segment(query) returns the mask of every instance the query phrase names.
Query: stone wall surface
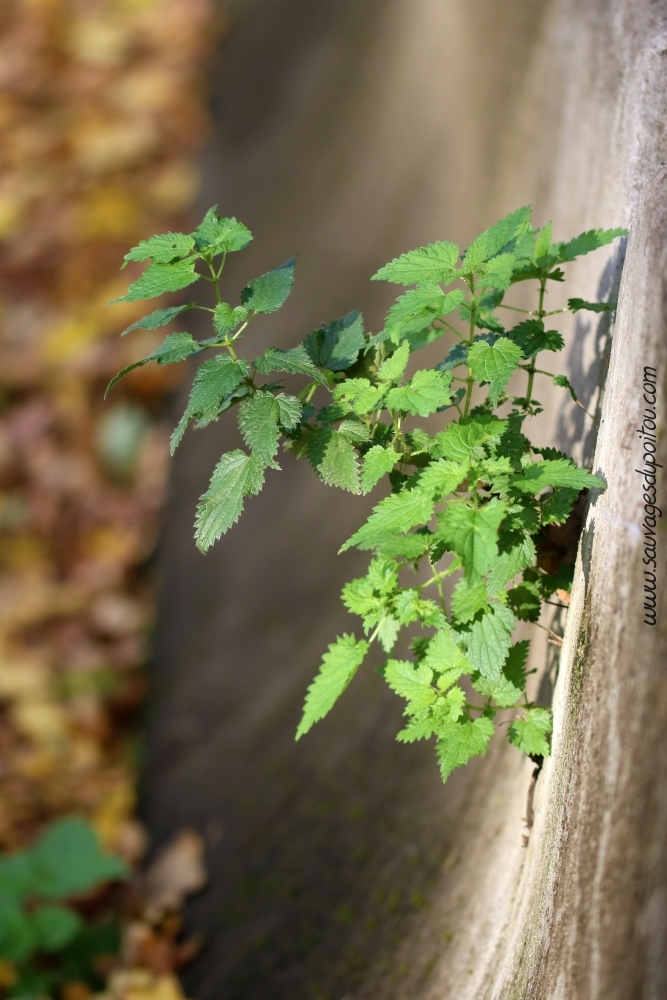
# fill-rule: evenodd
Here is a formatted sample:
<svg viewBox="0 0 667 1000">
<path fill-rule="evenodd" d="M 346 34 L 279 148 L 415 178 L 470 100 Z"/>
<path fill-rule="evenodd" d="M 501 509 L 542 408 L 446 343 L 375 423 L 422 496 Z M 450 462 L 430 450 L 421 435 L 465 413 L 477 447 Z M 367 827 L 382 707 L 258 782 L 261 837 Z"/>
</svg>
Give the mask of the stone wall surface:
<svg viewBox="0 0 667 1000">
<path fill-rule="evenodd" d="M 443 237 L 465 242 L 515 205 L 532 201 L 538 224 L 552 217 L 557 238 L 596 226 L 632 225 L 624 271 L 619 251 L 600 252 L 575 265 L 566 294 L 594 297 L 622 286 L 615 330 L 603 321 L 571 321 L 565 367 L 589 409 L 601 406 L 599 389 L 609 365 L 597 444 L 591 420 L 551 391 L 537 434 L 586 458 L 610 486 L 591 502 L 557 680 L 554 754 L 537 780 L 534 823 L 526 849 L 522 839 L 532 764 L 502 743 L 441 786 L 430 747 L 396 745 L 400 709 L 373 673 L 357 679 L 332 715 L 295 747 L 292 737 L 306 685 L 327 642 L 350 623 L 338 602 L 339 586 L 364 563 L 354 553 L 333 559 L 340 543 L 364 517 L 364 500 L 334 493 L 289 459 L 246 510 L 240 523 L 205 559 L 194 550 L 191 527 L 194 505 L 218 456 L 234 438 L 222 422 L 188 441 L 174 464 L 171 509 L 163 546 L 164 587 L 146 773 L 145 814 L 159 838 L 188 821 L 207 831 L 211 887 L 191 906 L 191 923 L 209 934 L 210 946 L 188 974 L 190 994 L 205 1000 L 344 999 L 409 1000 L 584 1000 L 664 997 L 667 983 L 667 802 L 665 613 L 654 627 L 643 624 L 643 557 L 639 427 L 644 364 L 658 369 L 658 427 L 664 431 L 666 228 L 667 3 L 644 0 L 509 0 L 343 0 L 335 5 L 293 0 L 248 0 L 237 4 L 214 95 L 218 135 L 207 156 L 205 201 L 245 220 L 256 234 L 252 250 L 229 270 L 231 288 L 300 250 L 298 286 L 282 314 L 267 323 L 264 344 L 291 345 L 319 323 L 359 305 L 377 329 L 392 291 L 366 281 L 379 265 L 403 250 Z M 659 532 L 658 603 L 664 607 L 665 532 Z"/>
</svg>

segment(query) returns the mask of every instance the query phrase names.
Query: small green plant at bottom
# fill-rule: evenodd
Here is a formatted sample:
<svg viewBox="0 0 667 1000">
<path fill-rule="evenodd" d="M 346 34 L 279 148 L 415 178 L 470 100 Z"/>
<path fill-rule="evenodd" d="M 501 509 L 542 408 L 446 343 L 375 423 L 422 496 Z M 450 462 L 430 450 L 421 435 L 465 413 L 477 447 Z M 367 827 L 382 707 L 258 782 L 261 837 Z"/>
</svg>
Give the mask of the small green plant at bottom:
<svg viewBox="0 0 667 1000">
<path fill-rule="evenodd" d="M 35 998 L 50 996 L 67 980 L 87 981 L 92 986 L 101 986 L 102 982 L 94 967 L 95 956 L 116 952 L 119 944 L 119 931 L 114 923 L 88 924 L 70 903 L 73 898 L 83 896 L 112 880 L 126 878 L 128 871 L 124 863 L 101 849 L 93 828 L 84 820 L 72 817 L 53 822 L 30 848 L 0 857 L 0 959 L 12 973 L 13 982 L 5 984 L 9 997 Z"/>
<path fill-rule="evenodd" d="M 278 469 L 278 445 L 297 457 L 305 456 L 324 483 L 357 494 L 368 494 L 388 478 L 391 491 L 340 550 L 354 546 L 372 554 L 367 574 L 345 585 L 342 598 L 349 611 L 361 618 L 363 636 L 344 634 L 333 641 L 307 694 L 297 740 L 332 709 L 376 642 L 386 657 L 381 671 L 389 687 L 405 700 L 406 723 L 397 738 L 405 743 L 435 737 L 442 778 L 488 748 L 498 710 L 515 709 L 507 738 L 521 750 L 536 757 L 550 753 L 551 710 L 529 701 L 526 694 L 527 641 L 511 642 L 518 621 L 538 622 L 542 602 L 570 584 L 571 566 L 549 574 L 538 563 L 538 548 L 549 526 L 565 523 L 581 491 L 606 484 L 560 451 L 531 444 L 525 424 L 543 409 L 535 395 L 536 379 L 546 378 L 578 399 L 570 382 L 537 359 L 563 350 L 563 336 L 548 323 L 557 312 L 613 311 L 616 305 L 570 298 L 567 309 L 546 309 L 549 284 L 564 282 L 563 265 L 612 242 L 626 230 L 591 230 L 565 242 L 553 242 L 551 224 L 533 229 L 529 206 L 518 209 L 478 236 L 462 254 L 454 243 L 442 241 L 401 254 L 372 276 L 408 288 L 389 310 L 381 332 L 367 333 L 359 310 L 323 325 L 290 350 L 271 348 L 251 359 L 238 354 L 251 322 L 282 307 L 293 286 L 295 259 L 247 283 L 236 306 L 222 300 L 220 281 L 227 255 L 245 248 L 253 236 L 236 218 L 220 218 L 214 206 L 193 234 L 170 233 L 145 240 L 127 254 L 126 261 L 151 261 L 120 302 L 149 299 L 205 281 L 214 286 L 215 304 L 192 302 L 155 310 L 126 329 L 157 329 L 195 308 L 211 315 L 213 333 L 200 341 L 187 332 L 172 332 L 152 354 L 117 374 L 108 389 L 133 368 L 153 361 L 164 366 L 212 351 L 197 370 L 187 406 L 171 438 L 173 453 L 191 422 L 200 429 L 234 408 L 245 447 L 222 454 L 196 512 L 196 542 L 204 552 L 239 519 L 245 500 L 261 491 L 267 470 Z M 438 365 L 411 370 L 412 355 L 446 336 L 452 344 Z M 504 303 L 506 292 L 519 282 L 535 283 L 535 308 L 527 310 Z M 407 626 L 420 632 L 411 642 L 412 660 L 392 657 L 400 632 Z M 437 413 L 449 414 L 439 431 L 426 430 L 418 421 Z M 523 395 L 512 395 L 507 386 L 516 371 L 526 376 Z M 284 378 L 295 374 L 307 379 L 298 395 L 286 390 Z M 458 577 L 447 608 L 442 581 Z"/>
</svg>

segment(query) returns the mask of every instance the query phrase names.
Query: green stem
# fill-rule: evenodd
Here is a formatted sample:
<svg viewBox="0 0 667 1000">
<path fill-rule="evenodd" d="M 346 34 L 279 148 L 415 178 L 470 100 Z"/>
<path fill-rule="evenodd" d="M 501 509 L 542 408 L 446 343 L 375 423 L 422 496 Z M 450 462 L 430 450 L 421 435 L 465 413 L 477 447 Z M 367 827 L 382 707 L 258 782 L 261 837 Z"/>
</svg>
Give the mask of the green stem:
<svg viewBox="0 0 667 1000">
<path fill-rule="evenodd" d="M 474 340 L 476 314 L 477 310 L 477 301 L 475 295 L 473 279 L 471 279 L 469 287 L 471 292 L 470 313 L 470 325 L 468 341 L 469 348 L 473 346 Z M 469 374 L 467 380 L 467 389 L 464 408 L 464 417 L 468 417 L 474 382 L 474 377 L 468 368 Z"/>
<path fill-rule="evenodd" d="M 531 401 L 535 374 L 537 370 L 536 365 L 537 354 L 532 358 L 528 373 L 528 378 L 526 394 L 526 407 L 530 406 Z M 544 307 L 544 299 L 546 288 L 546 277 L 540 278 L 540 286 L 538 310 L 536 314 L 539 320 L 543 319 L 545 315 Z"/>
</svg>

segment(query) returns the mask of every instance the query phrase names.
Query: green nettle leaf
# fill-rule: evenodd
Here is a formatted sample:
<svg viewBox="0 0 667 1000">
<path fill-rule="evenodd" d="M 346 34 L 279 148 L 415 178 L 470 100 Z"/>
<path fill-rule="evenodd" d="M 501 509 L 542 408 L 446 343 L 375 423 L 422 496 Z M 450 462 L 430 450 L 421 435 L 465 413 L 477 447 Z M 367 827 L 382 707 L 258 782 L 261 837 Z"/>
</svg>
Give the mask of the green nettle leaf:
<svg viewBox="0 0 667 1000">
<path fill-rule="evenodd" d="M 541 516 L 541 522 L 545 525 L 552 523 L 564 523 L 567 519 L 573 508 L 579 495 L 579 490 L 575 488 L 560 488 L 544 498 L 540 504 Z"/>
<path fill-rule="evenodd" d="M 129 286 L 128 291 L 124 296 L 113 300 L 108 304 L 134 301 L 153 298 L 169 292 L 174 292 L 189 286 L 199 280 L 200 276 L 194 269 L 195 261 L 178 261 L 168 264 L 152 264 L 148 266 L 137 280 Z"/>
<path fill-rule="evenodd" d="M 499 419 L 487 414 L 464 418 L 459 421 L 450 423 L 445 431 L 439 433 L 435 436 L 434 443 L 431 453 L 435 458 L 444 457 L 456 462 L 467 463 L 472 459 L 482 457 L 476 449 L 481 445 L 500 437 L 508 427 L 508 421 Z"/>
<path fill-rule="evenodd" d="M 329 646 L 329 651 L 324 656 L 320 671 L 309 687 L 304 706 L 303 715 L 296 734 L 297 740 L 311 729 L 313 725 L 327 714 L 344 691 L 356 673 L 368 650 L 368 644 L 365 640 L 357 641 L 354 636 L 345 634 Z"/>
<path fill-rule="evenodd" d="M 281 426 L 287 430 L 292 430 L 296 428 L 301 420 L 303 409 L 303 405 L 297 397 L 283 393 L 279 393 L 274 397 L 279 409 L 279 422 Z"/>
<path fill-rule="evenodd" d="M 321 478 L 327 485 L 339 487 L 353 493 L 360 493 L 360 478 L 357 453 L 354 447 L 343 434 L 329 427 L 325 427 L 318 430 L 309 440 L 307 450 L 309 460 Z"/>
<path fill-rule="evenodd" d="M 568 242 L 558 243 L 558 261 L 563 262 L 572 261 L 577 257 L 588 253 L 610 243 L 618 236 L 627 235 L 627 229 L 623 228 L 604 230 L 598 229 L 585 232 Z"/>
<path fill-rule="evenodd" d="M 440 241 L 425 247 L 410 251 L 396 258 L 379 270 L 370 280 L 384 280 L 403 285 L 432 285 L 443 282 L 448 283 L 454 277 L 459 250 L 458 246 L 450 242 Z"/>
<path fill-rule="evenodd" d="M 451 629 L 447 626 L 439 630 L 430 641 L 422 662 L 438 676 L 438 687 L 443 690 L 455 683 L 461 675 L 472 672 L 472 664 L 457 644 Z"/>
<path fill-rule="evenodd" d="M 490 568 L 498 552 L 498 530 L 507 510 L 506 502 L 494 499 L 480 508 L 474 508 L 463 502 L 451 502 L 438 517 L 439 524 L 437 534 L 450 548 L 462 558 L 467 581 L 471 584 L 478 583 Z"/>
<path fill-rule="evenodd" d="M 554 330 L 545 330 L 543 321 L 535 319 L 530 319 L 522 322 L 506 333 L 507 337 L 520 348 L 525 358 L 534 358 L 540 351 L 547 350 L 556 352 L 563 349 L 564 341 L 560 333 Z"/>
<path fill-rule="evenodd" d="M 440 460 L 432 461 L 420 475 L 418 483 L 418 489 L 436 501 L 440 500 L 448 494 L 454 491 L 465 481 L 468 474 L 469 465 L 440 459 Z"/>
<path fill-rule="evenodd" d="M 494 257 L 503 250 L 512 250 L 518 257 L 528 252 L 527 246 L 532 249 L 533 239 L 531 224 L 532 211 L 530 206 L 524 206 L 510 213 L 485 232 L 487 259 Z M 522 240 L 526 238 L 528 242 L 524 245 Z"/>
<path fill-rule="evenodd" d="M 567 388 L 573 401 L 576 403 L 578 399 L 576 392 L 571 383 L 565 375 L 555 375 L 552 380 L 554 385 L 560 387 Z"/>
<path fill-rule="evenodd" d="M 76 912 L 66 907 L 60 906 L 43 906 L 36 909 L 31 916 L 31 921 L 39 948 L 47 952 L 58 952 L 68 945 L 83 927 L 83 922 Z"/>
<path fill-rule="evenodd" d="M 280 408 L 277 401 L 270 392 L 258 391 L 242 401 L 239 408 L 238 423 L 244 441 L 254 456 L 261 465 L 277 469 L 281 468 L 274 459 L 278 449 L 279 433 L 278 422 L 280 415 Z"/>
<path fill-rule="evenodd" d="M 521 348 L 506 338 L 499 338 L 492 346 L 484 342 L 475 342 L 468 351 L 467 363 L 476 380 L 489 383 L 489 399 L 494 407 L 502 391 L 523 355 Z"/>
<path fill-rule="evenodd" d="M 199 549 L 204 552 L 238 520 L 243 509 L 243 498 L 255 495 L 261 490 L 264 480 L 264 470 L 260 461 L 254 456 L 249 456 L 241 450 L 235 450 L 222 456 L 215 468 L 207 491 L 202 495 L 197 509 L 195 538 Z"/>
<path fill-rule="evenodd" d="M 478 584 L 472 587 L 468 585 L 466 580 L 462 579 L 456 586 L 452 595 L 451 603 L 452 613 L 458 622 L 465 623 L 472 620 L 479 610 L 486 608 L 488 599 L 487 590 L 485 583 Z"/>
<path fill-rule="evenodd" d="M 323 326 L 306 337 L 303 343 L 307 353 L 314 364 L 332 371 L 342 371 L 352 366 L 357 360 L 359 353 L 365 346 L 366 341 L 363 317 L 357 309 L 343 317 Z"/>
<path fill-rule="evenodd" d="M 215 251 L 215 255 L 220 253 L 241 250 L 251 242 L 253 237 L 249 229 L 235 218 L 222 218 L 217 215 L 217 205 L 210 208 L 203 220 L 193 234 L 197 248 L 201 250 Z"/>
<path fill-rule="evenodd" d="M 579 490 L 596 486 L 604 488 L 606 484 L 600 479 L 587 470 L 579 468 L 570 460 L 558 459 L 532 463 L 524 467 L 521 475 L 515 475 L 510 478 L 512 488 L 535 496 L 543 489 L 547 487 L 566 487 Z"/>
<path fill-rule="evenodd" d="M 118 858 L 108 854 L 102 849 L 94 830 L 86 821 L 75 818 L 70 818 L 53 822 L 32 848 L 31 853 L 35 878 L 34 887 L 43 899 L 60 899 L 80 893 L 86 892 L 107 881 L 125 877 L 128 872 L 126 865 Z"/>
<path fill-rule="evenodd" d="M 347 419 L 341 422 L 338 427 L 338 432 L 352 444 L 365 443 L 371 441 L 371 431 L 366 425 L 358 420 Z"/>
<path fill-rule="evenodd" d="M 438 728 L 438 737 L 437 752 L 442 778 L 445 782 L 454 769 L 468 762 L 472 757 L 485 754 L 494 731 L 494 726 L 492 720 L 483 716 L 471 721 L 466 719 L 448 720 Z"/>
<path fill-rule="evenodd" d="M 385 680 L 393 691 L 408 701 L 407 711 L 412 713 L 428 707 L 437 699 L 437 693 L 431 685 L 433 674 L 431 670 L 423 664 L 416 666 L 409 662 L 390 659 L 387 663 L 384 673 Z"/>
<path fill-rule="evenodd" d="M 185 258 L 194 250 L 195 244 L 194 238 L 190 235 L 170 232 L 166 234 L 154 236 L 147 240 L 141 242 L 126 254 L 121 269 L 125 268 L 130 261 L 144 261 L 150 258 L 154 263 L 167 264 L 174 260 Z"/>
<path fill-rule="evenodd" d="M 534 255 L 538 261 L 549 253 L 552 239 L 552 222 L 549 222 L 539 233 L 535 244 Z"/>
<path fill-rule="evenodd" d="M 504 291 L 510 287 L 512 274 L 518 259 L 514 253 L 508 252 L 499 255 L 491 259 L 486 265 L 480 278 L 480 287 L 491 288 L 496 288 Z"/>
<path fill-rule="evenodd" d="M 226 303 L 219 303 L 214 307 L 213 318 L 213 324 L 218 337 L 223 337 L 229 333 L 246 320 L 248 311 L 245 307 L 241 306 L 233 308 Z"/>
<path fill-rule="evenodd" d="M 183 305 L 158 309 L 127 327 L 120 336 L 123 336 L 135 329 L 141 329 L 152 330 L 168 324 L 177 316 L 184 312 L 193 308 L 195 304 L 191 302 Z"/>
<path fill-rule="evenodd" d="M 546 735 L 552 733 L 553 723 L 552 714 L 549 708 L 534 707 L 526 710 L 523 719 L 517 719 L 509 727 L 508 736 L 511 743 L 527 754 L 533 756 L 548 756 L 550 752 L 549 740 Z"/>
<path fill-rule="evenodd" d="M 196 353 L 200 350 L 200 344 L 194 340 L 191 334 L 183 332 L 169 334 L 160 346 L 150 355 L 122 369 L 110 382 L 105 392 L 105 397 L 118 381 L 133 369 L 140 367 L 151 361 L 155 361 L 159 364 L 166 365 L 177 363 Z"/>
<path fill-rule="evenodd" d="M 451 374 L 432 370 L 421 370 L 415 373 L 410 383 L 391 389 L 387 395 L 386 402 L 388 407 L 403 412 L 425 417 L 449 403 L 451 398 Z"/>
<path fill-rule="evenodd" d="M 484 677 L 491 681 L 497 682 L 501 676 L 501 671 L 511 644 L 511 632 L 516 624 L 513 616 L 504 605 L 495 603 L 490 611 L 482 615 L 480 619 L 474 621 L 470 629 L 468 645 L 468 657 L 476 669 Z"/>
<path fill-rule="evenodd" d="M 536 586 L 528 581 L 524 581 L 523 583 L 516 587 L 509 590 L 507 594 L 509 608 L 511 608 L 517 619 L 526 621 L 537 622 L 539 619 L 541 611 L 541 599 L 540 594 Z"/>
<path fill-rule="evenodd" d="M 285 372 L 291 374 L 304 374 L 323 385 L 327 383 L 326 377 L 314 366 L 302 344 L 294 348 L 287 350 L 272 348 L 268 349 L 263 355 L 253 361 L 253 365 L 256 371 L 262 374 L 269 374 L 273 372 Z"/>
<path fill-rule="evenodd" d="M 533 564 L 536 558 L 536 551 L 534 543 L 529 536 L 524 535 L 519 542 L 505 551 L 500 552 L 498 558 L 494 562 L 487 578 L 487 587 L 489 595 L 499 594 L 509 582 L 524 568 Z"/>
<path fill-rule="evenodd" d="M 501 708 L 513 706 L 524 696 L 526 677 L 525 665 L 527 660 L 530 642 L 526 640 L 522 640 L 511 647 L 502 669 L 502 673 L 498 681 L 491 681 L 477 673 L 473 674 L 471 678 L 474 687 L 482 696 L 492 698 L 496 705 Z"/>
<path fill-rule="evenodd" d="M 367 549 L 384 540 L 389 535 L 406 533 L 411 527 L 428 522 L 433 514 L 434 502 L 429 496 L 417 490 L 394 494 L 384 499 L 373 509 L 373 513 L 366 522 L 341 548 L 341 553 L 353 546 L 363 549 Z"/>
<path fill-rule="evenodd" d="M 575 313 L 581 310 L 591 311 L 597 313 L 608 312 L 612 312 L 616 311 L 618 302 L 601 302 L 595 303 L 589 302 L 580 298 L 568 298 L 568 307 L 571 312 Z"/>
<path fill-rule="evenodd" d="M 419 333 L 429 326 L 435 319 L 451 313 L 460 306 L 464 298 L 463 290 L 456 289 L 446 294 L 436 285 L 417 287 L 409 291 L 400 297 L 388 312 L 385 323 L 385 331 L 396 345 L 407 335 Z M 442 335 L 442 331 L 437 335 Z"/>
<path fill-rule="evenodd" d="M 386 448 L 376 444 L 368 451 L 364 457 L 361 475 L 361 492 L 365 494 L 369 493 L 384 475 L 391 471 L 396 463 L 400 461 L 401 456 L 391 446 Z"/>
<path fill-rule="evenodd" d="M 381 364 L 378 370 L 378 379 L 383 382 L 391 383 L 400 381 L 406 368 L 410 353 L 410 346 L 406 341 L 388 358 Z"/>
<path fill-rule="evenodd" d="M 200 366 L 196 374 L 187 407 L 171 438 L 171 453 L 173 453 L 180 442 L 190 420 L 196 418 L 202 426 L 216 418 L 218 408 L 224 397 L 236 389 L 249 372 L 249 365 L 242 359 L 234 360 L 227 354 L 220 354 Z"/>
<path fill-rule="evenodd" d="M 276 311 L 284 304 L 292 289 L 294 281 L 295 258 L 293 257 L 279 267 L 252 280 L 241 292 L 241 302 L 247 309 L 259 314 L 267 314 Z"/>
</svg>

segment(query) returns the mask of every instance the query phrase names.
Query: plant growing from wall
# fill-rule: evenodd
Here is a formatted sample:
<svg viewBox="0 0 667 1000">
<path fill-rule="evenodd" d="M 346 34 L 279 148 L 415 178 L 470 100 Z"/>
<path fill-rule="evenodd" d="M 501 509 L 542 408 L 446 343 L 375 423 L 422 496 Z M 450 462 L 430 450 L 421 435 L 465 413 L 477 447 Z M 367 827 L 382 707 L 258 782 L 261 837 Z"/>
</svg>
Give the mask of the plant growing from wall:
<svg viewBox="0 0 667 1000">
<path fill-rule="evenodd" d="M 358 310 L 323 326 L 289 350 L 273 348 L 250 360 L 237 352 L 253 321 L 282 307 L 293 286 L 295 258 L 247 283 L 236 307 L 221 300 L 220 281 L 227 254 L 245 248 L 253 236 L 241 222 L 219 217 L 212 207 L 194 233 L 157 235 L 132 248 L 124 260 L 151 262 L 120 301 L 147 299 L 206 281 L 215 288 L 216 305 L 193 302 L 156 310 L 128 328 L 156 329 L 195 308 L 210 313 L 214 334 L 198 342 L 187 332 L 170 333 L 153 354 L 118 373 L 108 389 L 133 368 L 151 361 L 165 365 L 213 351 L 198 368 L 186 409 L 171 438 L 174 452 L 190 423 L 203 428 L 233 407 L 245 446 L 221 456 L 196 514 L 196 544 L 204 552 L 240 518 L 245 498 L 259 493 L 267 470 L 278 469 L 278 448 L 306 457 L 325 484 L 367 495 L 388 477 L 391 491 L 340 551 L 354 546 L 371 553 L 368 573 L 344 586 L 343 602 L 362 622 L 361 634 L 344 634 L 332 643 L 307 694 L 297 740 L 330 711 L 362 664 L 374 641 L 387 654 L 381 671 L 390 688 L 406 701 L 406 722 L 397 739 L 406 742 L 435 737 L 442 778 L 488 748 L 498 710 L 516 710 L 507 732 L 510 742 L 530 755 L 548 755 L 552 723 L 550 710 L 529 702 L 526 693 L 527 640 L 511 644 L 517 621 L 538 621 L 542 601 L 571 584 L 571 566 L 549 575 L 538 563 L 538 547 L 548 526 L 566 521 L 582 489 L 606 484 L 557 450 L 534 446 L 525 432 L 527 420 L 543 410 L 535 395 L 537 379 L 546 378 L 577 396 L 566 377 L 549 372 L 539 357 L 564 349 L 563 337 L 545 322 L 561 311 L 545 309 L 548 284 L 565 280 L 562 266 L 626 233 L 621 229 L 588 231 L 567 242 L 552 242 L 551 224 L 534 230 L 529 207 L 518 209 L 478 236 L 461 256 L 455 244 L 442 241 L 405 253 L 372 276 L 409 288 L 392 306 L 380 333 L 368 334 Z M 440 364 L 407 373 L 414 353 L 445 336 L 453 342 Z M 509 287 L 526 280 L 536 284 L 536 304 L 530 311 L 504 304 Z M 400 631 L 410 625 L 420 633 L 411 642 L 412 660 L 392 657 Z M 569 299 L 568 310 L 612 311 L 616 304 Z M 441 430 L 426 430 L 417 419 L 448 411 Z M 305 376 L 306 384 L 296 396 L 285 390 L 285 375 Z M 524 373 L 523 395 L 512 395 L 507 386 L 514 372 Z M 443 580 L 458 576 L 448 607 L 444 599 Z"/>
</svg>

